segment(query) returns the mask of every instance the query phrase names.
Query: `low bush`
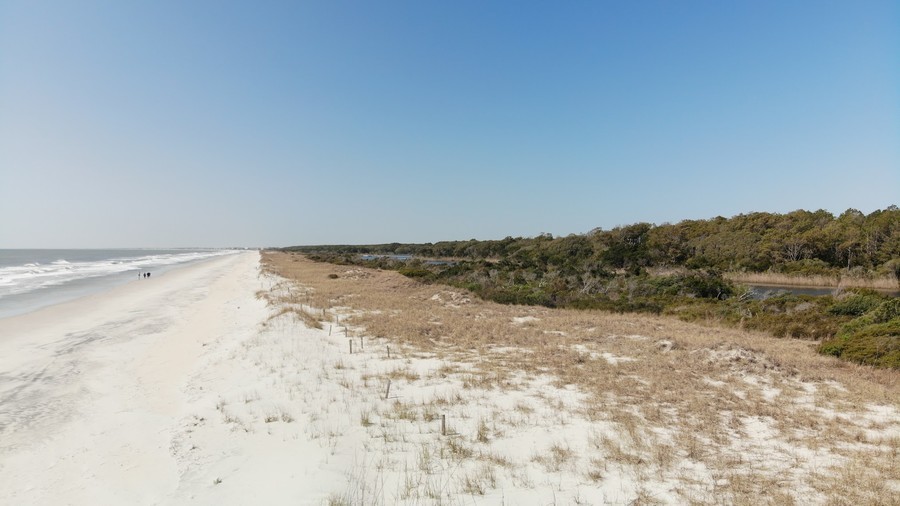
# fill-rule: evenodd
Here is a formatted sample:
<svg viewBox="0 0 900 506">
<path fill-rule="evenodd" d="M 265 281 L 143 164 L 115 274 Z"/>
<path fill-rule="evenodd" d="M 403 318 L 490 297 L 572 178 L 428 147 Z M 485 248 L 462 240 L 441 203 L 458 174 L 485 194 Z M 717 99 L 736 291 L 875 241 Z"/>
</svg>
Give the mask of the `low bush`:
<svg viewBox="0 0 900 506">
<path fill-rule="evenodd" d="M 861 316 L 880 305 L 886 298 L 873 292 L 866 292 L 864 293 L 857 293 L 841 300 L 831 306 L 828 310 L 829 313 L 838 315 Z"/>
<path fill-rule="evenodd" d="M 896 369 L 900 369 L 900 299 L 893 298 L 883 302 L 865 314 L 842 326 L 835 337 L 824 342 L 819 348 L 820 352 L 854 362 Z"/>
<path fill-rule="evenodd" d="M 830 314 L 824 310 L 833 303 L 831 297 L 801 296 L 786 294 L 764 300 L 739 300 L 735 297 L 725 301 L 719 301 L 712 299 L 699 299 L 668 305 L 665 312 L 676 316 L 683 321 L 715 321 L 722 324 L 766 332 L 776 337 L 783 337 L 814 340 L 832 338 L 842 325 L 850 320 L 850 316 Z"/>
<path fill-rule="evenodd" d="M 407 267 L 402 267 L 397 271 L 402 275 L 422 281 L 432 281 L 436 276 L 429 270 L 425 268 L 412 266 Z"/>
<path fill-rule="evenodd" d="M 776 270 L 778 272 L 798 276 L 835 276 L 839 273 L 839 269 L 819 259 L 803 259 L 786 263 L 779 266 Z"/>
</svg>

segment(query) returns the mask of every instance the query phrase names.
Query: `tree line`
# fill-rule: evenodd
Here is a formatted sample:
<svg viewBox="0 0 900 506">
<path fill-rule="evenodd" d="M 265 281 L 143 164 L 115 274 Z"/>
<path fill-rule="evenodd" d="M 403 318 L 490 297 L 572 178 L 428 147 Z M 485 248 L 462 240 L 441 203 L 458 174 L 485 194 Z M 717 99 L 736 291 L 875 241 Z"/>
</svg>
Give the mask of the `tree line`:
<svg viewBox="0 0 900 506">
<path fill-rule="evenodd" d="M 674 224 L 640 223 L 560 237 L 544 234 L 531 238 L 513 237 L 497 240 L 442 241 L 434 243 L 414 244 L 340 245 L 291 247 L 286 250 L 314 253 L 395 255 L 412 255 L 424 258 L 446 258 L 513 262 L 523 268 L 557 269 L 586 272 L 622 269 L 636 273 L 643 269 L 657 267 L 680 267 L 732 272 L 772 272 L 802 275 L 831 275 L 843 271 L 857 275 L 900 276 L 900 209 L 894 205 L 867 215 L 853 208 L 836 216 L 825 210 L 811 211 L 799 210 L 784 214 L 760 212 L 702 220 L 687 220 Z"/>
</svg>

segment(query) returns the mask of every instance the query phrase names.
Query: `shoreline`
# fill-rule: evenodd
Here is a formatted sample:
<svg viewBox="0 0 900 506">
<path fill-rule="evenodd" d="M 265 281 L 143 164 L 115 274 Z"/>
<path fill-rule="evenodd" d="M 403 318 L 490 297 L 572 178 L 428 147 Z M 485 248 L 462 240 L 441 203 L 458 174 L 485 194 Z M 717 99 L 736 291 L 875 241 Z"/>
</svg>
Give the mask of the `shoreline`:
<svg viewBox="0 0 900 506">
<path fill-rule="evenodd" d="M 103 272 L 93 275 L 78 277 L 29 289 L 23 292 L 7 293 L 0 296 L 0 319 L 31 313 L 38 310 L 97 294 L 131 283 L 139 273 L 151 272 L 159 277 L 174 269 L 178 269 L 230 254 L 236 254 L 237 250 L 219 250 L 233 252 L 198 258 L 184 259 L 174 263 L 169 263 L 149 260 L 148 257 L 119 259 L 113 258 L 92 259 L 70 258 L 75 263 L 81 262 L 85 265 L 96 264 L 117 264 L 137 260 L 143 260 L 140 265 L 136 264 L 126 270 Z M 145 251 L 165 255 L 179 250 L 170 249 L 166 250 L 149 249 L 143 250 L 110 249 L 112 250 L 99 249 L 95 250 L 22 250 L 40 252 L 60 252 L 61 255 L 53 255 L 47 258 L 55 258 L 69 252 L 91 251 L 106 252 Z M 185 249 L 179 252 L 195 254 L 208 252 L 212 250 Z M 22 268 L 18 265 L 10 265 L 6 268 Z"/>
<path fill-rule="evenodd" d="M 182 388 L 216 343 L 250 337 L 268 312 L 254 294 L 259 287 L 258 270 L 259 254 L 255 252 L 214 258 L 179 267 L 148 281 L 138 280 L 80 298 L 0 320 L 0 448 L 0 502 L 12 504 L 55 504 L 68 503 L 107 504 L 168 502 L 180 479 L 180 464 L 170 449 L 193 405 Z"/>
</svg>

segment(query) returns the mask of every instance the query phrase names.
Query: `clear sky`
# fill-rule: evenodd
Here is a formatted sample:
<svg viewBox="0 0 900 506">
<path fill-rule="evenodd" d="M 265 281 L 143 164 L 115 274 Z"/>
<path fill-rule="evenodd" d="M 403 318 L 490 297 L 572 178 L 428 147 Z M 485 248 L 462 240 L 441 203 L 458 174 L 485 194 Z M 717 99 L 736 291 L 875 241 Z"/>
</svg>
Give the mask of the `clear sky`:
<svg viewBox="0 0 900 506">
<path fill-rule="evenodd" d="M 900 203 L 900 3 L 893 1 L 593 1 L 577 2 L 401 1 L 233 2 L 211 1 L 0 1 L 0 247 L 284 246 L 298 244 L 408 242 L 579 233 L 642 221 L 658 223 L 762 211 L 877 209 Z"/>
</svg>

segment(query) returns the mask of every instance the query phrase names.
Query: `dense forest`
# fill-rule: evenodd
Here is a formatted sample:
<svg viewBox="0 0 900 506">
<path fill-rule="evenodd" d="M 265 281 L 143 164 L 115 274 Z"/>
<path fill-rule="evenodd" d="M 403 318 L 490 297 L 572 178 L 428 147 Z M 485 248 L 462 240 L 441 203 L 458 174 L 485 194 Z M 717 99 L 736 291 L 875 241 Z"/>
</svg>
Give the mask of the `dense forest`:
<svg viewBox="0 0 900 506">
<path fill-rule="evenodd" d="M 598 268 L 636 270 L 643 268 L 681 266 L 693 269 L 714 269 L 721 271 L 761 272 L 768 271 L 803 274 L 837 274 L 841 269 L 860 275 L 900 275 L 900 208 L 892 206 L 866 215 L 855 209 L 848 210 L 836 217 L 823 209 L 813 212 L 800 210 L 785 214 L 759 212 L 727 218 L 719 217 L 708 220 L 688 220 L 673 224 L 656 225 L 640 223 L 605 230 L 597 229 L 585 234 L 554 238 L 548 233 L 532 238 L 507 238 L 500 240 L 445 241 L 421 244 L 404 244 L 309 246 L 286 248 L 293 251 L 324 253 L 408 254 L 428 258 L 485 259 L 506 260 L 529 266 L 579 268 L 590 270 Z"/>
<path fill-rule="evenodd" d="M 392 269 L 425 282 L 435 282 L 465 288 L 486 299 L 502 303 L 673 314 L 685 320 L 701 320 L 767 331 L 775 335 L 820 340 L 821 351 L 863 363 L 900 368 L 900 299 L 868 290 L 848 290 L 833 296 L 809 297 L 785 294 L 761 300 L 745 287 L 729 281 L 722 272 L 775 273 L 793 276 L 837 276 L 886 280 L 896 289 L 900 271 L 900 209 L 892 206 L 866 215 L 851 208 L 837 217 L 826 211 L 796 211 L 786 214 L 760 213 L 659 225 L 642 223 L 556 238 L 546 233 L 536 237 L 407 244 L 305 246 L 285 248 L 317 260 Z"/>
</svg>

